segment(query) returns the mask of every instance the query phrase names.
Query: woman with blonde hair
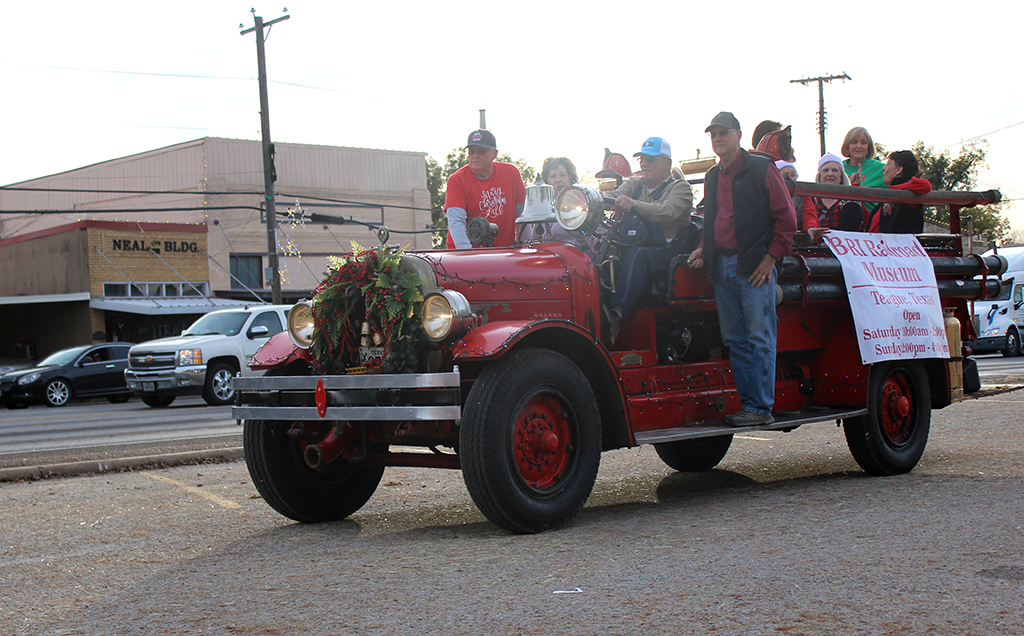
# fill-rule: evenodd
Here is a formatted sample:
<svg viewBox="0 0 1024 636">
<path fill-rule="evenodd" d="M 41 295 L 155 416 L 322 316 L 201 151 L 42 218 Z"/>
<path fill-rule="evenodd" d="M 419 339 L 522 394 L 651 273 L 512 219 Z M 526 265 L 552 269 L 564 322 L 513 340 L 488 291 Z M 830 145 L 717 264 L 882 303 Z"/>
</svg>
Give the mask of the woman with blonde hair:
<svg viewBox="0 0 1024 636">
<path fill-rule="evenodd" d="M 876 151 L 871 134 L 863 127 L 854 127 L 849 130 L 844 139 L 841 149 L 842 155 L 848 158 L 843 161 L 843 166 L 850 179 L 851 185 L 870 187 L 885 187 L 883 179 L 884 162 L 879 161 L 874 158 Z"/>
</svg>

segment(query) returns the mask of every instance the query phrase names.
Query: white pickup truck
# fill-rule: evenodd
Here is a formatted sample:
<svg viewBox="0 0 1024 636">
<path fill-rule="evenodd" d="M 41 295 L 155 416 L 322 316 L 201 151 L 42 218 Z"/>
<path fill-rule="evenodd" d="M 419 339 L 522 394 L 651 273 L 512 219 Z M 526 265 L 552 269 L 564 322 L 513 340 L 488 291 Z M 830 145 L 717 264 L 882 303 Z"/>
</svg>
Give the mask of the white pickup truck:
<svg viewBox="0 0 1024 636">
<path fill-rule="evenodd" d="M 201 395 L 209 405 L 225 405 L 233 402 L 234 394 L 231 379 L 240 372 L 243 376 L 262 375 L 249 369 L 247 364 L 252 355 L 272 336 L 284 330 L 291 305 L 255 305 L 242 308 L 214 311 L 202 316 L 179 336 L 153 340 L 133 346 L 129 352 L 129 367 L 124 371 L 127 387 L 146 404 L 152 407 L 167 407 L 180 395 Z"/>
</svg>

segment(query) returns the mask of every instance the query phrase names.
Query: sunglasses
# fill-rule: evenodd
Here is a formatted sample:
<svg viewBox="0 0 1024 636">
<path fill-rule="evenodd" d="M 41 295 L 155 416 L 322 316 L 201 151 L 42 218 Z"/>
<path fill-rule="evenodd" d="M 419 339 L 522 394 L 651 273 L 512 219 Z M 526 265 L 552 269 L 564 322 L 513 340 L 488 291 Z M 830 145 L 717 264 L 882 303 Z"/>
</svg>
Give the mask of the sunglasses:
<svg viewBox="0 0 1024 636">
<path fill-rule="evenodd" d="M 714 129 L 709 132 L 711 138 L 714 139 L 718 137 L 722 137 L 734 132 L 735 129 Z"/>
</svg>

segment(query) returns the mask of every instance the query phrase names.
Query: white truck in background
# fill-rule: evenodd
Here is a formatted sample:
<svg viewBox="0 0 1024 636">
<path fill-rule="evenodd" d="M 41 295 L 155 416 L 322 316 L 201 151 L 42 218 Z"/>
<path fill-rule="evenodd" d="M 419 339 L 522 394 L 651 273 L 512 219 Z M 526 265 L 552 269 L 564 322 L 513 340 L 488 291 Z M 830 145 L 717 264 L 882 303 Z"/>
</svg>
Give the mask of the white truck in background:
<svg viewBox="0 0 1024 636">
<path fill-rule="evenodd" d="M 996 298 L 974 301 L 974 320 L 977 340 L 965 342 L 975 354 L 1000 352 L 1004 357 L 1014 357 L 1022 354 L 1021 335 L 1024 331 L 1024 246 L 1011 246 L 988 251 L 982 256 L 989 256 L 997 253 L 1007 259 L 1008 268 L 1003 277 L 1004 284 L 1002 294 Z"/>
<path fill-rule="evenodd" d="M 124 373 L 127 387 L 149 407 L 167 407 L 178 395 L 201 395 L 208 404 L 216 406 L 229 404 L 234 401 L 233 377 L 240 372 L 243 376 L 262 375 L 262 371 L 252 371 L 248 366 L 249 359 L 269 338 L 284 330 L 291 305 L 268 305 L 264 304 L 214 311 L 202 316 L 179 336 L 153 340 L 132 346 L 128 356 L 129 364 Z"/>
</svg>

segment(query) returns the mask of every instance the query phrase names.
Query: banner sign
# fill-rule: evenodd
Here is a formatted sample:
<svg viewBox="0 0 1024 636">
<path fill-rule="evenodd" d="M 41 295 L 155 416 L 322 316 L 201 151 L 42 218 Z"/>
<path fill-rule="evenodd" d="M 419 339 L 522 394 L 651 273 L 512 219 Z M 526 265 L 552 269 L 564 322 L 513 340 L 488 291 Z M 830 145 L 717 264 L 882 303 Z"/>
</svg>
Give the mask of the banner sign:
<svg viewBox="0 0 1024 636">
<path fill-rule="evenodd" d="M 866 364 L 895 359 L 948 358 L 949 354 L 941 306 L 932 263 L 914 234 L 869 234 L 833 230 L 823 239 L 841 264 L 855 323 L 862 362 Z"/>
</svg>

